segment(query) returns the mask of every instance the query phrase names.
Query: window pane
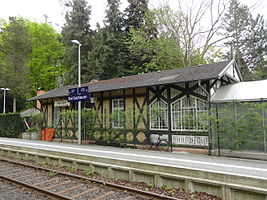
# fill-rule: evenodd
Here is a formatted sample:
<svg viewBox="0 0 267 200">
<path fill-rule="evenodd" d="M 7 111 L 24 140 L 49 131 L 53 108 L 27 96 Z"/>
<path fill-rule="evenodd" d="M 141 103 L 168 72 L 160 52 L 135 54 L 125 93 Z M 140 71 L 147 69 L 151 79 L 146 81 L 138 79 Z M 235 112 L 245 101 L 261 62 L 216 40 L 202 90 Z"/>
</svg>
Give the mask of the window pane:
<svg viewBox="0 0 267 200">
<path fill-rule="evenodd" d="M 124 116 L 123 112 L 124 108 L 124 100 L 122 99 L 113 99 L 112 102 L 112 116 L 113 114 L 112 123 L 112 127 L 115 128 L 123 128 L 124 126 Z"/>
<path fill-rule="evenodd" d="M 150 128 L 156 130 L 167 130 L 168 128 L 168 107 L 166 103 L 162 100 L 158 100 L 154 102 L 150 105 Z"/>
<path fill-rule="evenodd" d="M 172 103 L 172 114 L 171 112 L 172 120 L 172 130 L 197 131 L 205 131 L 205 128 L 207 123 L 204 119 L 203 115 L 207 112 L 207 104 L 205 101 L 198 99 L 194 97 L 188 97 L 190 98 L 185 98 L 175 101 L 177 102 Z"/>
<path fill-rule="evenodd" d="M 124 103 L 123 99 L 120 99 L 119 102 L 119 106 L 122 110 L 124 107 Z"/>
</svg>

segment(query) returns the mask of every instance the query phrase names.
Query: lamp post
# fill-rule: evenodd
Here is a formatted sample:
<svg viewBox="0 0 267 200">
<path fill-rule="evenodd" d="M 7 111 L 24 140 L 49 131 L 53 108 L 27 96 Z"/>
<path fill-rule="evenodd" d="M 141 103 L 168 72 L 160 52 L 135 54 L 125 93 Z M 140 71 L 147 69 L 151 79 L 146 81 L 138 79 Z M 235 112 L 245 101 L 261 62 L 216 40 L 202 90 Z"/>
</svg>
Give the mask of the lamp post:
<svg viewBox="0 0 267 200">
<path fill-rule="evenodd" d="M 0 88 L 0 89 L 4 91 L 4 96 L 3 100 L 4 98 L 3 103 L 3 113 L 7 112 L 6 111 L 5 105 L 6 103 L 5 104 L 6 100 L 6 91 L 9 91 L 11 89 L 7 88 Z"/>
<path fill-rule="evenodd" d="M 80 58 L 80 51 L 81 43 L 80 45 L 79 41 L 75 40 L 72 40 L 70 41 L 78 45 L 78 88 L 81 87 L 81 73 Z M 78 144 L 81 144 L 81 101 L 78 101 Z"/>
</svg>

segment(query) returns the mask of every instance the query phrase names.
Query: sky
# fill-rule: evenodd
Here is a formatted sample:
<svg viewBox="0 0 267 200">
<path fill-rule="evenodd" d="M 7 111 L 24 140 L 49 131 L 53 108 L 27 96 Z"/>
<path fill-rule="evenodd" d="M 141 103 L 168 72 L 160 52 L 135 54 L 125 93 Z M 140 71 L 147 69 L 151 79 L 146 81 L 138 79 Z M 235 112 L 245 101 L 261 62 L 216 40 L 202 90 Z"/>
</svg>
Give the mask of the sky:
<svg viewBox="0 0 267 200">
<path fill-rule="evenodd" d="M 48 15 L 48 22 L 51 22 L 51 24 L 59 33 L 65 21 L 64 17 L 65 11 L 63 4 L 64 0 L 0 0 L 0 18 L 7 20 L 9 16 L 19 16 L 28 19 L 32 21 L 41 22 L 45 21 L 44 15 Z M 92 9 L 91 19 L 90 23 L 93 28 L 95 25 L 98 21 L 101 24 L 105 14 L 104 12 L 106 8 L 106 0 L 87 0 L 89 5 L 91 5 Z M 241 3 L 246 5 L 250 7 L 253 7 L 251 12 L 255 14 L 258 13 L 264 15 L 265 18 L 267 18 L 267 0 L 240 0 Z M 168 1 L 172 7 L 176 7 L 175 6 L 177 0 L 150 0 L 150 7 L 155 8 L 164 3 L 164 1 Z M 127 0 L 121 0 L 122 3 L 120 8 L 124 9 L 127 5 Z M 197 2 L 198 0 L 192 0 Z"/>
</svg>

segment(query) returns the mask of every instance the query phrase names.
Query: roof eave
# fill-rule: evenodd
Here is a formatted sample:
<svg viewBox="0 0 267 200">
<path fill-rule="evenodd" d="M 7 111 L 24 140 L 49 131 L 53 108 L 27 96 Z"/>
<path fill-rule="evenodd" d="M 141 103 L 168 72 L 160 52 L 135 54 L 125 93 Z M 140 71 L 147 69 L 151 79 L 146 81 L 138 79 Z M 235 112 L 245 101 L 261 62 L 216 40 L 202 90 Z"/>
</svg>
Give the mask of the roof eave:
<svg viewBox="0 0 267 200">
<path fill-rule="evenodd" d="M 130 89 L 134 88 L 149 87 L 159 85 L 168 85 L 176 83 L 183 83 L 195 81 L 206 81 L 218 78 L 218 76 L 214 76 L 214 77 L 199 79 L 190 80 L 186 81 L 174 81 L 166 83 L 154 84 L 152 84 L 139 86 L 132 87 L 134 86 L 126 87 L 122 87 L 114 89 L 107 90 L 101 89 L 103 90 L 97 90 L 90 92 L 92 93 L 108 91 L 111 91 L 125 89 Z M 46 99 L 55 98 L 60 98 L 58 97 L 62 98 L 66 97 L 66 98 L 69 96 L 65 95 L 59 95 L 47 97 L 42 97 L 42 95 L 38 96 L 36 96 L 32 98 L 27 100 L 28 101 L 33 101 Z"/>
</svg>

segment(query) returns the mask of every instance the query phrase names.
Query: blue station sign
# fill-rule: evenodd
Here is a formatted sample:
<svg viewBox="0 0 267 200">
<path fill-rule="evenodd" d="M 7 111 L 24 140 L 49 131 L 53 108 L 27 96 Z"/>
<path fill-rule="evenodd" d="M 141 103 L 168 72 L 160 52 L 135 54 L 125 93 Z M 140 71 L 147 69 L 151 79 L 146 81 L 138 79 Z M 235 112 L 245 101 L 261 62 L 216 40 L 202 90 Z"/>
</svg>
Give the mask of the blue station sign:
<svg viewBox="0 0 267 200">
<path fill-rule="evenodd" d="M 90 95 L 89 91 L 88 86 L 84 86 L 84 87 L 75 88 L 71 88 L 69 89 L 68 102 L 87 101 L 90 100 L 91 95 Z"/>
<path fill-rule="evenodd" d="M 78 90 L 78 94 L 87 94 L 88 92 L 88 86 L 83 86 L 85 87 L 79 87 Z"/>
<path fill-rule="evenodd" d="M 85 101 L 89 101 L 91 96 L 90 94 L 84 94 L 80 95 L 68 96 L 68 101 L 70 102 Z"/>
<path fill-rule="evenodd" d="M 78 88 L 71 88 L 70 90 L 69 88 L 69 93 L 68 94 L 69 96 L 78 95 Z"/>
</svg>

